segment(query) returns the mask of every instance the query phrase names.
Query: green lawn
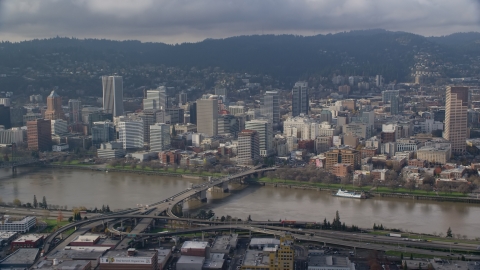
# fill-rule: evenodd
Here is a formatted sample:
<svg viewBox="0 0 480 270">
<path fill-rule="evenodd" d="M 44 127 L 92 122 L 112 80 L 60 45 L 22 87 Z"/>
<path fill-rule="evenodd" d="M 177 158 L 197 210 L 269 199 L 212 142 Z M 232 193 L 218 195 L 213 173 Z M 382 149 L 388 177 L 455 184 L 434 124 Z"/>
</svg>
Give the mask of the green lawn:
<svg viewBox="0 0 480 270">
<path fill-rule="evenodd" d="M 57 229 L 68 224 L 69 224 L 68 220 L 64 220 L 58 223 L 56 219 L 47 219 L 45 220 L 41 220 L 46 223 L 47 223 L 47 226 L 43 232 L 46 233 L 52 233 L 56 227 Z"/>
<path fill-rule="evenodd" d="M 267 177 L 264 177 L 259 179 L 260 182 L 271 183 L 275 183 L 291 185 L 296 185 L 309 186 L 321 188 L 338 189 L 340 188 L 350 190 L 365 191 L 369 191 L 374 187 L 370 186 L 364 186 L 360 187 L 352 185 L 353 184 L 344 185 L 336 183 L 334 184 L 316 183 L 306 182 L 302 182 L 291 180 L 286 180 L 275 178 L 271 179 Z M 426 196 L 436 196 L 436 193 L 432 192 L 428 192 L 421 190 L 415 190 L 411 191 L 407 189 L 403 188 L 399 188 L 394 190 L 388 187 L 379 187 L 375 189 L 374 188 L 373 192 L 386 193 L 401 193 L 413 195 Z M 456 192 L 439 192 L 438 195 L 444 197 L 466 197 L 466 195 L 462 193 Z"/>
</svg>

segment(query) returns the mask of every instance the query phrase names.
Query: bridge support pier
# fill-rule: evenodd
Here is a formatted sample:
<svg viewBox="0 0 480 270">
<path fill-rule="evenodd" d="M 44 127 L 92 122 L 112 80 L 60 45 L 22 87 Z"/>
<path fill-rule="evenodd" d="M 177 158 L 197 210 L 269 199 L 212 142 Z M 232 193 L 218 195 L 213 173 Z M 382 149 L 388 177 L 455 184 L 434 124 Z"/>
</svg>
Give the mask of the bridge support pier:
<svg viewBox="0 0 480 270">
<path fill-rule="evenodd" d="M 226 181 L 222 183 L 222 189 L 224 193 L 228 193 L 229 191 L 229 189 L 228 182 Z"/>
<path fill-rule="evenodd" d="M 201 190 L 199 194 L 200 198 L 201 203 L 202 202 L 206 202 L 207 200 L 207 195 L 206 197 L 207 191 L 205 190 Z"/>
</svg>

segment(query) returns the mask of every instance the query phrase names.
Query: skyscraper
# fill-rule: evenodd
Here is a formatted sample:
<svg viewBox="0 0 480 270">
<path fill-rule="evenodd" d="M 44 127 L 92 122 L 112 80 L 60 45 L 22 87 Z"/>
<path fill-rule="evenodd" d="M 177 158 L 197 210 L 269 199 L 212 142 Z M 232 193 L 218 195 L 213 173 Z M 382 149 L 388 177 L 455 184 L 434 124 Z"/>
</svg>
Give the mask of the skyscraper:
<svg viewBox="0 0 480 270">
<path fill-rule="evenodd" d="M 102 76 L 103 96 L 103 108 L 105 113 L 111 114 L 115 117 L 123 115 L 124 111 L 123 102 L 123 80 L 121 76 Z"/>
<path fill-rule="evenodd" d="M 114 126 L 113 122 L 109 121 L 99 121 L 97 122 L 93 122 L 93 124 L 91 128 L 92 139 L 92 143 L 95 145 L 99 145 L 102 143 L 114 141 L 116 138 L 115 126 Z"/>
<path fill-rule="evenodd" d="M 261 110 L 261 114 L 265 117 L 266 117 L 268 121 L 274 125 L 278 125 L 280 121 L 280 111 L 279 102 L 278 91 L 266 91 L 265 95 L 263 96 Z"/>
<path fill-rule="evenodd" d="M 166 89 L 163 85 L 158 88 L 153 90 L 146 90 L 144 95 L 143 104 L 143 109 L 146 110 L 166 110 L 167 106 L 167 98 Z"/>
<path fill-rule="evenodd" d="M 53 90 L 49 96 L 47 98 L 47 109 L 45 112 L 45 119 L 55 120 L 60 119 L 64 119 L 65 115 L 62 108 L 62 100 L 60 96 Z"/>
<path fill-rule="evenodd" d="M 298 115 L 303 114 L 307 115 L 309 111 L 309 106 L 308 87 L 308 83 L 303 81 L 299 81 L 301 82 L 296 82 L 295 85 L 292 90 L 292 116 L 300 116 Z"/>
<path fill-rule="evenodd" d="M 167 150 L 170 146 L 171 141 L 170 134 L 170 125 L 161 123 L 157 123 L 155 124 L 150 126 L 150 151 L 162 151 Z"/>
<path fill-rule="evenodd" d="M 245 124 L 245 129 L 249 130 L 253 130 L 257 132 L 259 137 L 259 142 L 260 156 L 265 157 L 267 157 L 273 154 L 272 148 L 273 132 L 272 124 L 268 121 L 260 120 L 250 120 L 252 121 L 247 121 Z"/>
<path fill-rule="evenodd" d="M 187 93 L 186 93 L 183 91 L 181 91 L 178 95 L 178 103 L 179 107 L 181 105 L 185 105 L 187 102 Z"/>
<path fill-rule="evenodd" d="M 400 96 L 398 95 L 393 95 L 391 96 L 390 97 L 390 109 L 391 115 L 397 115 L 399 114 L 400 104 Z"/>
<path fill-rule="evenodd" d="M 258 132 L 251 130 L 244 130 L 238 134 L 238 139 L 237 162 L 237 164 L 242 165 L 254 165 L 260 158 L 259 139 Z"/>
<path fill-rule="evenodd" d="M 11 127 L 11 122 L 10 107 L 7 106 L 2 104 L 1 106 L 0 104 L 0 125 L 3 125 L 5 129 L 10 129 Z"/>
<path fill-rule="evenodd" d="M 462 87 L 448 86 L 446 90 L 445 123 L 445 127 L 443 137 L 451 143 L 452 154 L 464 154 L 466 150 L 467 126 L 468 95 L 469 87 Z"/>
<path fill-rule="evenodd" d="M 210 99 L 201 99 L 197 100 L 197 129 L 198 133 L 203 133 L 209 136 L 216 136 L 218 133 L 218 128 L 217 124 L 218 118 L 218 99 L 208 98 Z"/>
<path fill-rule="evenodd" d="M 51 131 L 51 121 L 46 119 L 35 119 L 37 120 L 27 122 L 27 139 L 28 149 L 32 150 L 45 151 L 50 151 L 52 142 Z"/>
<path fill-rule="evenodd" d="M 69 119 L 70 123 L 74 124 L 79 123 L 83 122 L 82 121 L 81 111 L 82 111 L 81 101 L 75 99 L 71 99 L 68 101 Z"/>
</svg>

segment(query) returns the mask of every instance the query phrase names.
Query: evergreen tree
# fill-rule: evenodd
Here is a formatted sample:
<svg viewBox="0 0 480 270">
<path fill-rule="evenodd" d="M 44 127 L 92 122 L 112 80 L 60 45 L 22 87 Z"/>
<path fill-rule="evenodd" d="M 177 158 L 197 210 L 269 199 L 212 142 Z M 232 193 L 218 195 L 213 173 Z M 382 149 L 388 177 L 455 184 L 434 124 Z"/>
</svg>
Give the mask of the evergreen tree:
<svg viewBox="0 0 480 270">
<path fill-rule="evenodd" d="M 38 207 L 38 202 L 36 198 L 36 195 L 34 195 L 33 203 L 33 207 L 36 208 Z"/>
<path fill-rule="evenodd" d="M 413 260 L 413 254 L 410 254 L 410 260 Z"/>
<path fill-rule="evenodd" d="M 378 229 L 377 228 L 376 224 L 374 222 L 373 229 L 374 230 Z"/>
<path fill-rule="evenodd" d="M 251 216 L 252 215 L 249 215 L 247 221 L 250 221 L 248 222 L 252 221 Z"/>
<path fill-rule="evenodd" d="M 451 228 L 449 227 L 446 234 L 446 237 L 452 238 L 453 236 Z"/>
<path fill-rule="evenodd" d="M 109 205 L 107 205 L 105 210 L 106 210 L 107 213 L 111 212 L 110 211 Z"/>
<path fill-rule="evenodd" d="M 46 198 L 47 197 L 43 196 L 42 204 L 44 209 L 47 209 L 47 203 Z"/>
<path fill-rule="evenodd" d="M 324 220 L 323 229 L 328 229 L 327 221 L 326 218 Z"/>
</svg>

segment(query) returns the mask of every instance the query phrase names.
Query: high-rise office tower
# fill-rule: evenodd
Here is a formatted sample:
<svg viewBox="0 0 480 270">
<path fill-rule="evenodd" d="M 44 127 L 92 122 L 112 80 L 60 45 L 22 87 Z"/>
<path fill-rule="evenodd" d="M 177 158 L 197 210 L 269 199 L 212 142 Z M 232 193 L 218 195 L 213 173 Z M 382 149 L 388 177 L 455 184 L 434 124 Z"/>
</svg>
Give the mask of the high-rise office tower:
<svg viewBox="0 0 480 270">
<path fill-rule="evenodd" d="M 119 136 L 118 141 L 123 144 L 123 149 L 138 149 L 143 148 L 144 144 L 144 140 L 143 121 L 141 120 L 121 119 L 117 126 Z"/>
<path fill-rule="evenodd" d="M 398 95 L 392 95 L 390 98 L 390 109 L 391 115 L 397 115 L 399 114 L 400 106 L 400 96 Z"/>
<path fill-rule="evenodd" d="M 71 99 L 68 101 L 69 119 L 70 123 L 74 124 L 79 123 L 83 122 L 82 121 L 81 111 L 82 111 L 81 100 Z"/>
<path fill-rule="evenodd" d="M 309 106 L 308 87 L 308 83 L 303 81 L 299 81 L 301 82 L 296 82 L 295 85 L 292 90 L 292 116 L 297 116 L 301 114 L 303 114 L 307 115 L 309 111 Z"/>
<path fill-rule="evenodd" d="M 144 110 L 143 112 L 139 114 L 140 119 L 142 119 L 144 127 L 144 142 L 149 144 L 150 140 L 150 126 L 155 124 L 156 123 L 161 122 L 158 120 L 164 120 L 165 113 L 164 111 L 156 110 Z"/>
<path fill-rule="evenodd" d="M 377 87 L 383 87 L 384 81 L 384 79 L 382 75 L 376 75 L 375 82 Z"/>
<path fill-rule="evenodd" d="M 62 100 L 60 96 L 53 90 L 49 96 L 47 98 L 47 109 L 45 112 L 45 119 L 55 120 L 60 119 L 64 119 L 65 115 L 62 108 Z"/>
<path fill-rule="evenodd" d="M 32 150 L 45 151 L 51 151 L 52 140 L 51 131 L 51 120 L 45 119 L 35 119 L 37 120 L 27 122 L 27 139 L 28 149 Z"/>
<path fill-rule="evenodd" d="M 467 126 L 468 95 L 469 87 L 462 87 L 448 86 L 446 90 L 445 128 L 442 136 L 447 140 L 451 142 L 451 149 L 453 154 L 464 154 L 466 150 Z"/>
<path fill-rule="evenodd" d="M 218 134 L 232 134 L 235 138 L 239 131 L 239 126 L 237 118 L 233 115 L 228 114 L 226 115 L 221 115 L 219 116 L 217 121 L 218 129 Z"/>
<path fill-rule="evenodd" d="M 170 146 L 171 141 L 170 134 L 170 125 L 162 123 L 157 123 L 155 124 L 150 126 L 150 151 L 162 151 L 166 150 L 171 147 Z"/>
<path fill-rule="evenodd" d="M 11 122 L 10 107 L 6 106 L 2 104 L 1 106 L 0 104 L 0 125 L 3 125 L 5 129 L 10 129 L 11 127 Z"/>
<path fill-rule="evenodd" d="M 167 106 L 167 98 L 166 89 L 163 85 L 158 88 L 153 90 L 146 90 L 144 95 L 143 104 L 143 109 L 146 110 L 166 110 Z"/>
<path fill-rule="evenodd" d="M 263 96 L 261 109 L 261 113 L 268 121 L 274 125 L 278 125 L 280 122 L 280 111 L 279 102 L 278 91 L 266 91 L 265 95 Z"/>
<path fill-rule="evenodd" d="M 257 132 L 259 137 L 259 142 L 260 156 L 265 157 L 267 157 L 273 154 L 272 148 L 273 134 L 273 130 L 272 125 L 269 121 L 259 120 L 250 120 L 252 121 L 247 121 L 245 124 L 245 129 L 249 130 L 253 130 Z"/>
<path fill-rule="evenodd" d="M 191 123 L 196 125 L 197 123 L 197 103 L 195 102 L 193 102 L 189 104 L 189 108 L 190 122 Z"/>
<path fill-rule="evenodd" d="M 93 122 L 93 124 L 91 128 L 92 139 L 92 143 L 95 145 L 100 145 L 101 143 L 112 142 L 110 141 L 115 141 L 116 137 L 116 133 L 114 124 L 110 121 L 100 121 L 96 122 Z"/>
<path fill-rule="evenodd" d="M 238 137 L 237 160 L 237 164 L 242 165 L 253 165 L 260 159 L 260 155 L 259 140 L 258 132 L 251 130 L 243 130 L 239 133 Z"/>
<path fill-rule="evenodd" d="M 210 99 L 201 99 L 197 100 L 196 104 L 197 110 L 197 129 L 198 133 L 203 133 L 209 136 L 216 136 L 218 133 L 218 128 L 217 124 L 218 118 L 218 99 L 208 98 Z"/>
<path fill-rule="evenodd" d="M 58 135 L 62 135 L 67 133 L 68 131 L 68 126 L 67 121 L 66 121 L 62 119 L 58 119 L 56 120 L 51 120 L 51 134 Z"/>
<path fill-rule="evenodd" d="M 102 76 L 103 96 L 103 108 L 105 113 L 114 115 L 112 117 L 122 116 L 124 112 L 123 99 L 123 80 L 121 76 Z"/>
<path fill-rule="evenodd" d="M 182 91 L 182 93 L 181 91 L 178 95 L 178 103 L 179 107 L 181 105 L 185 105 L 187 102 L 187 93 L 186 93 Z"/>
<path fill-rule="evenodd" d="M 215 95 L 217 95 L 219 99 L 221 99 L 225 105 L 227 102 L 227 89 L 225 88 L 216 88 L 215 91 Z"/>
</svg>

